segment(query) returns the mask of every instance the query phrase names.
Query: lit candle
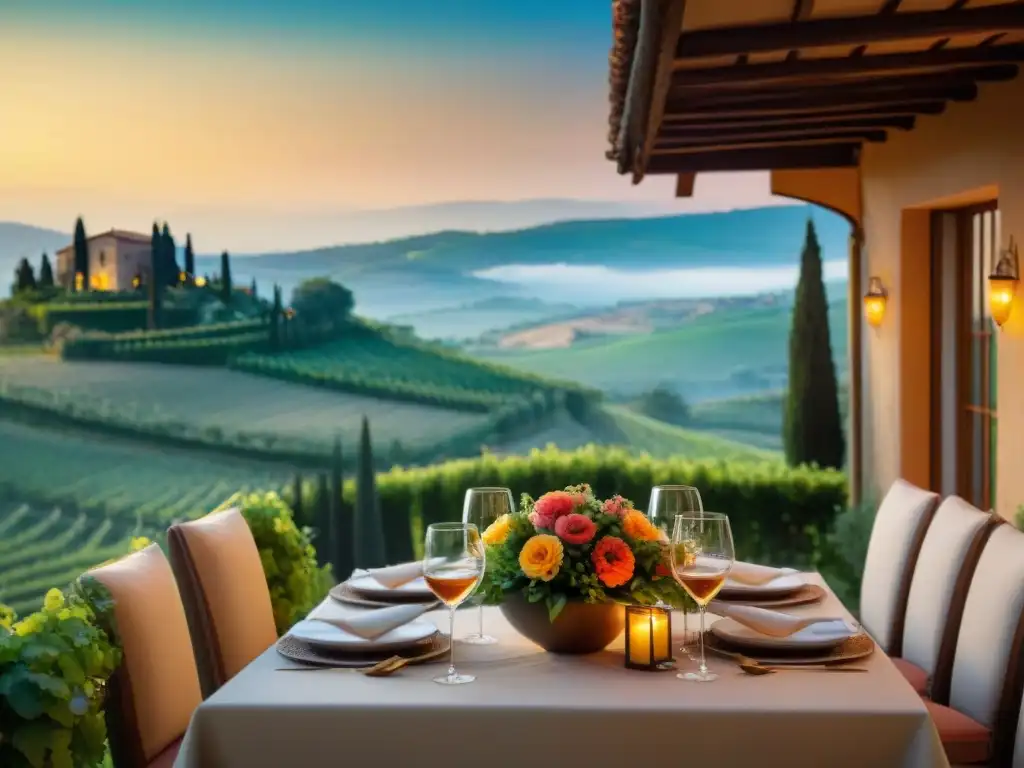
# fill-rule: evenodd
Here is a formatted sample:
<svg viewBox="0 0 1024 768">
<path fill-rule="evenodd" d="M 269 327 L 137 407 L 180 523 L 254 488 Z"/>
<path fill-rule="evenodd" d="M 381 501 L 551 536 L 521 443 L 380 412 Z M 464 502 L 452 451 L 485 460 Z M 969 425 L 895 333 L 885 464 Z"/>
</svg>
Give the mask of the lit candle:
<svg viewBox="0 0 1024 768">
<path fill-rule="evenodd" d="M 626 606 L 626 652 L 625 665 L 630 668 L 649 670 L 663 668 L 672 662 L 670 647 L 671 643 L 671 620 L 669 610 L 655 607 L 635 606 Z"/>
</svg>

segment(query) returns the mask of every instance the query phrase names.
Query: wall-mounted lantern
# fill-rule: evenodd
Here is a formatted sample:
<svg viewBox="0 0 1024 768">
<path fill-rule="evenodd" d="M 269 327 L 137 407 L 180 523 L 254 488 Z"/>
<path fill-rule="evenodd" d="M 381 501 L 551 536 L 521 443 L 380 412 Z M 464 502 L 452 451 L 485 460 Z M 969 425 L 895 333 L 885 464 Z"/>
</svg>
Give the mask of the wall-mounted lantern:
<svg viewBox="0 0 1024 768">
<path fill-rule="evenodd" d="M 867 322 L 873 327 L 879 327 L 883 321 L 886 309 L 887 299 L 887 293 L 883 285 L 880 277 L 874 276 L 869 279 L 869 288 L 863 299 L 865 315 Z"/>
<path fill-rule="evenodd" d="M 1008 319 L 1011 313 L 1015 296 L 1019 281 L 1019 260 L 1017 247 L 1011 235 L 1008 248 L 1002 252 L 993 272 L 989 277 L 989 303 L 991 316 L 997 325 L 1001 327 Z"/>
</svg>

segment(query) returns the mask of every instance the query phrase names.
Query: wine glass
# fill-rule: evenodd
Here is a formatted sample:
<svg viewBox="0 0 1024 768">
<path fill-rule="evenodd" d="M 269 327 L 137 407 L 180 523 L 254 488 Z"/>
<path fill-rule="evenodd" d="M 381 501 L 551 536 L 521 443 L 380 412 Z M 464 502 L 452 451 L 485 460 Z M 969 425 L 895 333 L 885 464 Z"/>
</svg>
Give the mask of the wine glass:
<svg viewBox="0 0 1024 768">
<path fill-rule="evenodd" d="M 485 568 L 485 552 L 478 527 L 470 523 L 433 523 L 426 530 L 423 568 L 425 581 L 433 593 L 448 606 L 450 615 L 450 665 L 446 675 L 433 679 L 437 683 L 450 685 L 471 683 L 476 676 L 456 673 L 454 662 L 454 625 L 456 608 L 470 596 L 482 581 Z"/>
<path fill-rule="evenodd" d="M 653 487 L 648 508 L 648 516 L 652 523 L 663 530 L 667 539 L 671 537 L 677 514 L 698 513 L 704 509 L 698 488 L 686 485 L 660 485 Z M 688 612 L 683 610 L 683 643 L 680 650 L 693 660 L 693 639 L 688 624 Z M 665 607 L 660 599 L 658 603 Z"/>
<path fill-rule="evenodd" d="M 706 606 L 719 592 L 733 566 L 735 559 L 734 545 L 728 517 L 719 513 L 700 512 L 676 515 L 671 542 L 670 552 L 673 576 L 698 605 L 700 616 L 700 658 L 697 672 L 680 673 L 678 677 L 687 681 L 708 682 L 717 679 L 717 675 L 709 672 L 706 664 L 704 640 Z"/>
<path fill-rule="evenodd" d="M 515 509 L 511 489 L 495 487 L 483 487 L 481 488 L 471 488 L 466 491 L 462 519 L 463 523 L 473 523 L 482 532 L 502 515 L 512 513 Z M 480 645 L 484 645 L 498 643 L 497 639 L 484 633 L 482 596 L 475 595 L 469 600 L 479 606 L 479 630 L 462 638 L 463 642 Z"/>
</svg>

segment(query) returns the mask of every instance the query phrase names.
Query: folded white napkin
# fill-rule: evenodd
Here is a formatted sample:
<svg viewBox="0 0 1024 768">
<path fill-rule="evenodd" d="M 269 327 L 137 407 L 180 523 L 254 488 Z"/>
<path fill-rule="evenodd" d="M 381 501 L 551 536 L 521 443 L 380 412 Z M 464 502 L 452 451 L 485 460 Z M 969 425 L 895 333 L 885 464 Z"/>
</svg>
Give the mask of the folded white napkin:
<svg viewBox="0 0 1024 768">
<path fill-rule="evenodd" d="M 356 569 L 351 576 L 355 578 L 365 576 L 369 576 L 383 586 L 392 589 L 396 589 L 409 582 L 423 575 L 423 561 L 413 561 L 392 566 L 366 570 Z"/>
<path fill-rule="evenodd" d="M 739 561 L 735 561 L 728 577 L 729 581 L 750 586 L 759 586 L 770 582 L 782 576 L 796 574 L 800 572 L 791 568 L 777 568 Z"/>
<path fill-rule="evenodd" d="M 372 640 L 397 627 L 404 625 L 417 618 L 426 611 L 429 606 L 420 604 L 404 604 L 386 608 L 366 610 L 354 610 L 328 598 L 313 610 L 306 618 L 330 624 L 350 633 L 368 640 Z"/>
<path fill-rule="evenodd" d="M 811 626 L 811 633 L 817 636 L 842 636 L 850 634 L 850 628 L 846 621 L 840 618 L 828 617 L 799 617 L 752 606 L 735 605 L 716 600 L 711 602 L 708 609 L 716 615 L 730 618 L 751 629 L 767 636 L 781 638 L 788 637 Z"/>
</svg>

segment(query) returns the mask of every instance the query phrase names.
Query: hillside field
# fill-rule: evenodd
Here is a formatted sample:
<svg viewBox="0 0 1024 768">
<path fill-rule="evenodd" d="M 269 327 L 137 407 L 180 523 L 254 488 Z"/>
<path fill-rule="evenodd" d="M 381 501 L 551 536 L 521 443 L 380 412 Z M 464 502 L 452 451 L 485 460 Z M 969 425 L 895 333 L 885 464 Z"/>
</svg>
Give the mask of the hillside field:
<svg viewBox="0 0 1024 768">
<path fill-rule="evenodd" d="M 434 444 L 442 438 L 470 428 L 486 420 L 484 415 L 330 391 L 232 370 L 144 363 L 88 362 L 64 362 L 49 356 L 21 357 L 0 360 L 0 383 L 35 387 L 101 410 L 114 411 L 153 424 L 170 421 L 217 428 L 227 433 L 271 433 L 283 438 L 318 443 L 326 450 L 335 435 L 340 433 L 345 444 L 354 448 L 363 415 L 369 418 L 375 442 L 386 445 L 397 439 L 409 447 Z"/>
<path fill-rule="evenodd" d="M 644 334 L 596 337 L 580 341 L 565 349 L 514 351 L 474 348 L 474 355 L 541 375 L 572 380 L 622 396 L 632 396 L 663 384 L 674 388 L 691 403 L 785 388 L 791 310 L 781 306 L 713 312 L 673 329 Z M 833 354 L 840 375 L 845 369 L 847 344 L 846 300 L 838 300 L 831 303 L 829 319 Z"/>
<path fill-rule="evenodd" d="M 293 476 L 289 469 L 253 462 L 237 461 L 205 453 L 158 449 L 141 444 L 0 421 L 0 467 L 4 468 L 0 488 L 0 601 L 18 608 L 30 607 L 48 587 L 68 583 L 86 568 L 126 551 L 132 535 L 160 536 L 172 522 L 205 514 L 238 490 L 283 488 Z"/>
</svg>

